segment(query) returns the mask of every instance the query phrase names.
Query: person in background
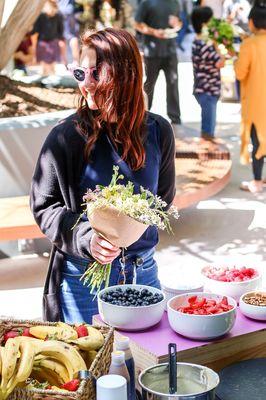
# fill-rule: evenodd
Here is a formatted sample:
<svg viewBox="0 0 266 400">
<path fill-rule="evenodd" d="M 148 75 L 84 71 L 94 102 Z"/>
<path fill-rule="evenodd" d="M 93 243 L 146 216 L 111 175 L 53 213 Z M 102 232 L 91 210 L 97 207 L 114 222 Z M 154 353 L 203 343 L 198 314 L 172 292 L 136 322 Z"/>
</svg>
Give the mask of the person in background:
<svg viewBox="0 0 266 400">
<path fill-rule="evenodd" d="M 67 46 L 69 45 L 71 52 L 71 56 L 72 58 L 71 63 L 75 63 L 78 64 L 79 58 L 79 24 L 75 17 L 75 0 L 57 0 L 58 8 L 60 12 L 63 17 L 64 31 L 64 41 L 59 42 L 61 49 L 62 60 L 65 65 L 69 64 L 68 63 L 67 56 Z"/>
<path fill-rule="evenodd" d="M 22 41 L 14 54 L 14 69 L 23 71 L 27 75 L 27 71 L 26 66 L 32 62 L 34 58 L 34 50 L 30 32 L 28 32 Z"/>
<path fill-rule="evenodd" d="M 186 51 L 185 50 L 182 44 L 185 37 L 188 32 L 190 32 L 189 26 L 190 22 L 190 16 L 192 12 L 193 8 L 193 1 L 191 0 L 179 0 L 180 12 L 180 19 L 182 23 L 182 26 L 178 33 L 177 40 L 177 44 L 178 48 L 182 51 Z"/>
<path fill-rule="evenodd" d="M 213 13 L 211 7 L 196 7 L 193 11 L 191 17 L 192 24 L 196 34 L 196 37 L 193 43 L 192 50 L 192 58 L 194 78 L 194 95 L 201 108 L 201 137 L 204 139 L 210 140 L 214 139 L 215 133 L 217 103 L 220 95 L 221 85 L 221 79 L 220 70 L 224 65 L 224 60 L 217 50 L 216 46 L 213 44 L 208 44 L 203 40 L 201 35 L 203 26 L 212 18 Z"/>
<path fill-rule="evenodd" d="M 135 33 L 133 25 L 134 25 L 133 9 L 127 0 L 95 0 L 93 7 L 95 26 L 96 29 L 103 29 L 108 27 L 112 27 L 120 29 L 125 29 L 133 34 Z"/>
<path fill-rule="evenodd" d="M 92 228 L 86 217 L 79 218 L 82 211 L 83 197 L 89 188 L 94 190 L 97 185 L 108 186 L 111 180 L 114 165 L 119 166 L 119 172 L 125 176 L 124 183 L 132 181 L 138 193 L 141 186 L 160 196 L 169 206 L 175 197 L 175 141 L 171 126 L 163 117 L 145 111 L 143 91 L 143 73 L 141 56 L 134 38 L 128 31 L 108 28 L 97 32 L 91 31 L 85 32 L 82 38 L 80 65 L 72 70 L 73 75 L 78 82 L 81 95 L 80 107 L 76 113 L 61 121 L 49 134 L 41 150 L 33 177 L 30 196 L 32 209 L 36 222 L 53 244 L 44 294 L 44 318 L 49 321 L 84 322 L 91 323 L 92 316 L 98 313 L 95 291 L 91 295 L 89 288 L 84 286 L 80 279 L 90 263 L 96 260 L 103 264 L 112 263 L 110 285 L 117 285 L 124 269 L 120 262 L 120 249 L 98 235 Z M 125 250 L 125 269 L 126 283 L 132 283 L 134 275 L 137 283 L 160 288 L 157 265 L 154 259 L 154 249 L 158 241 L 158 229 L 151 225 L 139 239 Z"/>
<path fill-rule="evenodd" d="M 63 34 L 64 30 L 63 23 L 63 19 L 62 15 L 58 12 L 58 8 L 56 0 L 47 0 L 40 15 L 34 25 L 33 31 L 32 33 L 37 35 L 36 53 L 36 57 L 37 63 L 40 63 L 42 70 L 42 75 L 46 76 L 55 74 L 55 63 L 61 61 L 60 48 L 60 42 L 64 41 L 64 37 Z"/>
<path fill-rule="evenodd" d="M 143 45 L 144 59 L 146 70 L 146 80 L 144 84 L 144 88 L 148 98 L 148 108 L 151 108 L 153 99 L 154 89 L 160 70 L 163 70 L 166 78 L 167 104 L 167 114 L 171 121 L 173 129 L 177 133 L 177 125 L 181 125 L 178 84 L 178 68 L 177 63 L 176 40 L 177 32 L 181 27 L 181 23 L 179 19 L 179 5 L 177 0 L 145 0 L 140 3 L 135 16 L 135 26 L 136 30 L 143 34 Z M 168 34 L 169 28 L 174 37 L 169 38 Z"/>
<path fill-rule="evenodd" d="M 200 5 L 204 7 L 209 7 L 212 9 L 213 13 L 213 17 L 218 19 L 222 19 L 223 15 L 223 6 L 224 0 L 201 0 Z"/>
<path fill-rule="evenodd" d="M 239 59 L 234 63 L 236 76 L 241 83 L 241 97 L 242 113 L 241 136 L 241 161 L 246 164 L 249 162 L 250 157 L 248 149 L 250 138 L 253 146 L 252 155 L 252 160 L 253 180 L 246 182 L 242 182 L 240 189 L 255 193 L 260 193 L 263 189 L 263 180 L 262 175 L 264 160 L 266 153 L 266 64 L 265 60 L 266 38 L 266 2 L 262 1 L 256 1 L 256 5 L 251 10 L 249 16 L 249 26 L 250 30 L 254 35 L 244 40 L 240 48 Z"/>
<path fill-rule="evenodd" d="M 251 3 L 247 0 L 225 0 L 224 3 L 224 13 L 223 17 L 235 26 L 238 26 L 243 32 L 243 34 L 248 34 L 249 32 L 248 16 L 251 8 Z"/>
</svg>

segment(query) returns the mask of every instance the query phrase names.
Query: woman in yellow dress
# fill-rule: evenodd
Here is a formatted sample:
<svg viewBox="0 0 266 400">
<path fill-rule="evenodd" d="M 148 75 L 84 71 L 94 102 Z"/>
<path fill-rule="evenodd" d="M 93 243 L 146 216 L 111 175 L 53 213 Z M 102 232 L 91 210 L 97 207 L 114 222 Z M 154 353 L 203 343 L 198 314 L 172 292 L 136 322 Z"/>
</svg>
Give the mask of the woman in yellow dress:
<svg viewBox="0 0 266 400">
<path fill-rule="evenodd" d="M 253 180 L 249 182 L 242 182 L 240 188 L 254 193 L 262 192 L 263 188 L 262 170 L 266 153 L 266 0 L 258 0 L 251 10 L 249 16 L 249 26 L 253 35 L 245 40 L 241 46 L 238 60 L 235 63 L 236 78 L 241 81 L 241 97 L 242 113 L 241 136 L 241 162 L 248 163 L 250 158 L 248 148 L 250 138 L 253 146 L 252 157 Z"/>
</svg>

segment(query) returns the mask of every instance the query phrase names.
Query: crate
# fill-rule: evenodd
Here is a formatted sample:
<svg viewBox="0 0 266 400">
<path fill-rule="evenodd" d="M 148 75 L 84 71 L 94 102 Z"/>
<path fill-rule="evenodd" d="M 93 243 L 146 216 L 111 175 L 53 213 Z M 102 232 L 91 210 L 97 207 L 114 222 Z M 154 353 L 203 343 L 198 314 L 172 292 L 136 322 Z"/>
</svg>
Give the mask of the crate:
<svg viewBox="0 0 266 400">
<path fill-rule="evenodd" d="M 111 353 L 113 349 L 113 344 L 114 332 L 113 328 L 94 326 L 101 331 L 105 339 L 104 344 L 100 350 L 99 350 L 97 355 L 89 369 L 89 377 L 81 381 L 81 384 L 76 392 L 67 392 L 65 393 L 52 390 L 16 388 L 7 399 L 10 400 L 96 400 L 96 388 L 95 382 L 99 377 L 108 373 L 111 361 Z M 57 324 L 55 323 L 39 321 L 4 319 L 0 319 L 0 344 L 2 343 L 3 337 L 6 332 L 12 329 L 20 328 L 27 328 L 38 325 L 48 325 L 52 326 Z"/>
</svg>

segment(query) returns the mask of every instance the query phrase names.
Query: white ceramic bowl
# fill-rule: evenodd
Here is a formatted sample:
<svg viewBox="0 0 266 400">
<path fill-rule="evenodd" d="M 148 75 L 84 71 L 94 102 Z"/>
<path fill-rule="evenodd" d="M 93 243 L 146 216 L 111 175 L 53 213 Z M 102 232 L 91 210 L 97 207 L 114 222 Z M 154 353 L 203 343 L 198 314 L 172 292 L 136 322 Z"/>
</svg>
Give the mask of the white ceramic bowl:
<svg viewBox="0 0 266 400">
<path fill-rule="evenodd" d="M 246 296 L 251 296 L 257 293 L 261 293 L 265 295 L 266 295 L 266 290 L 262 291 L 257 291 L 249 292 L 244 294 L 240 297 L 239 306 L 240 309 L 243 314 L 248 317 L 257 320 L 266 321 L 266 306 L 260 306 L 248 304 L 242 299 Z"/>
<path fill-rule="evenodd" d="M 188 305 L 188 298 L 197 294 L 200 297 L 204 297 L 218 301 L 222 300 L 222 296 L 216 294 L 201 292 L 196 293 L 194 292 L 181 295 L 178 295 L 168 301 L 167 306 L 169 323 L 172 329 L 179 334 L 192 339 L 205 340 L 213 339 L 224 335 L 230 331 L 234 325 L 236 317 L 236 311 L 237 303 L 233 298 L 227 297 L 229 304 L 233 306 L 232 309 L 223 313 L 211 315 L 196 315 L 183 313 L 179 311 L 176 311 L 176 308 L 186 306 Z"/>
<path fill-rule="evenodd" d="M 190 284 L 184 284 L 182 287 L 181 283 L 178 287 L 178 283 L 174 288 L 174 284 L 172 287 L 169 287 L 169 283 L 166 287 L 161 281 L 161 284 L 162 290 L 166 297 L 165 310 L 167 310 L 167 303 L 169 300 L 177 295 L 182 294 L 196 292 L 202 292 L 203 290 L 203 285 L 198 282 L 194 284 L 188 285 Z"/>
<path fill-rule="evenodd" d="M 251 279 L 243 281 L 237 282 L 227 282 L 219 281 L 214 279 L 208 278 L 205 274 L 206 269 L 210 267 L 204 267 L 201 271 L 202 276 L 204 285 L 204 291 L 207 292 L 228 296 L 234 298 L 238 303 L 240 298 L 244 293 L 258 289 L 261 285 L 262 281 L 262 276 L 259 270 L 254 268 L 257 272 L 257 276 Z"/>
<path fill-rule="evenodd" d="M 123 330 L 131 331 L 144 330 L 158 323 L 161 319 L 163 315 L 165 306 L 165 296 L 161 290 L 151 287 L 143 285 L 127 285 L 112 286 L 102 290 L 98 293 L 98 305 L 100 316 L 104 322 L 113 327 Z M 101 299 L 101 296 L 111 290 L 118 288 L 118 287 L 125 291 L 128 287 L 139 290 L 146 289 L 153 293 L 158 293 L 163 295 L 163 300 L 155 304 L 144 306 L 120 306 L 111 304 L 106 302 Z"/>
</svg>

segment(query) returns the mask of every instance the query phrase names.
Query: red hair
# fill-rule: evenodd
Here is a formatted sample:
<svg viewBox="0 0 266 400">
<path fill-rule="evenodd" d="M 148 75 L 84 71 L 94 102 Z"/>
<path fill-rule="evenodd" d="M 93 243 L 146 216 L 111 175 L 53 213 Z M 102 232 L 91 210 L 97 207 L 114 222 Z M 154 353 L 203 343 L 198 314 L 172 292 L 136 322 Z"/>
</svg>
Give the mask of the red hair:
<svg viewBox="0 0 266 400">
<path fill-rule="evenodd" d="M 81 121 L 79 125 L 82 133 L 86 136 L 87 142 L 85 150 L 85 155 L 88 160 L 94 144 L 97 140 L 103 121 L 106 121 L 107 128 L 115 146 L 120 143 L 122 146 L 122 159 L 128 163 L 132 170 L 137 170 L 144 166 L 145 160 L 145 152 L 143 143 L 145 134 L 145 110 L 143 90 L 143 72 L 141 56 L 136 41 L 132 35 L 125 30 L 119 29 L 108 28 L 100 31 L 86 31 L 82 37 L 82 47 L 95 49 L 97 57 L 97 69 L 99 77 L 95 93 L 95 100 L 98 106 L 103 101 L 105 107 L 99 106 L 97 112 L 92 112 L 89 108 L 84 97 L 81 98 L 78 113 L 81 117 Z M 113 135 L 111 129 L 111 117 L 116 115 L 117 133 Z"/>
</svg>

